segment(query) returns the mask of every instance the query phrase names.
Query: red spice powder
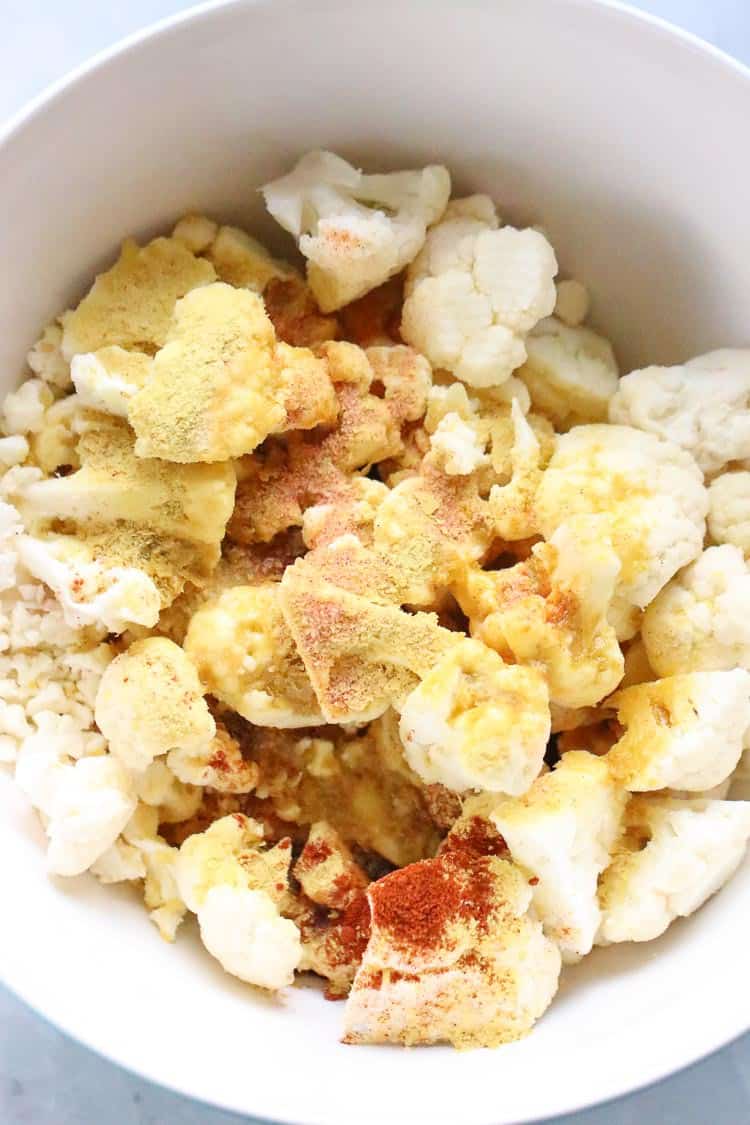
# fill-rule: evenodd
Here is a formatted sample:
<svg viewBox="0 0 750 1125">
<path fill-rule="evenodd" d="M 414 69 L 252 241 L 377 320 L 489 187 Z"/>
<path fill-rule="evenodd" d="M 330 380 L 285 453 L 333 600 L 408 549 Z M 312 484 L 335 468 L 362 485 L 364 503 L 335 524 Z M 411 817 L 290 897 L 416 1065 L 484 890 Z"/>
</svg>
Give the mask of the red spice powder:
<svg viewBox="0 0 750 1125">
<path fill-rule="evenodd" d="M 459 829 L 450 834 L 443 842 L 440 854 L 467 854 L 471 856 L 500 856 L 506 858 L 509 854 L 509 850 L 503 837 L 487 819 L 477 816 L 471 818 Z"/>
<path fill-rule="evenodd" d="M 324 840 L 308 840 L 298 860 L 298 867 L 305 869 L 310 868 L 324 862 L 333 854 L 332 848 L 328 842 Z"/>
<path fill-rule="evenodd" d="M 353 898 L 342 914 L 333 932 L 330 952 L 334 964 L 356 964 L 361 960 L 370 937 L 370 904 L 365 891 L 359 891 Z"/>
</svg>

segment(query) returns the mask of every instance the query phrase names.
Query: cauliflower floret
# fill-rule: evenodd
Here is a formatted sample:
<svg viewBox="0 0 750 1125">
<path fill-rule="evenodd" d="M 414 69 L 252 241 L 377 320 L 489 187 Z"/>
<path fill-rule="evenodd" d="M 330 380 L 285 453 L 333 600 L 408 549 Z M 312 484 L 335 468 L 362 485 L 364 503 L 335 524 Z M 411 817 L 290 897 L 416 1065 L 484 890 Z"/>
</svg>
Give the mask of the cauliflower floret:
<svg viewBox="0 0 750 1125">
<path fill-rule="evenodd" d="M 211 888 L 198 914 L 201 938 L 206 948 L 220 963 L 226 972 L 248 983 L 270 990 L 277 990 L 291 984 L 302 956 L 300 933 L 292 921 L 281 917 L 273 901 L 264 892 L 219 885 Z"/>
<path fill-rule="evenodd" d="M 131 238 L 122 243 L 120 257 L 108 271 L 98 275 L 91 289 L 75 309 L 67 312 L 62 316 L 63 332 L 61 347 L 64 358 L 69 361 L 78 353 L 88 353 L 112 345 L 151 354 L 164 343 L 176 300 L 194 288 L 214 282 L 216 274 L 210 262 L 196 257 L 178 240 L 160 237 L 140 248 Z"/>
<path fill-rule="evenodd" d="M 421 170 L 367 176 L 331 152 L 317 151 L 304 155 L 289 174 L 263 186 L 266 207 L 277 221 L 298 240 L 299 249 L 308 260 L 308 281 L 323 313 L 335 310 L 373 290 L 412 262 L 424 244 L 426 229 L 444 213 L 450 194 L 450 175 L 442 165 L 431 165 Z"/>
<path fill-rule="evenodd" d="M 509 848 L 513 860 L 532 875 L 533 882 L 533 904 L 547 934 L 560 948 L 564 961 L 575 961 L 590 952 L 599 926 L 600 912 L 597 901 L 598 877 L 610 862 L 610 855 L 618 835 L 627 795 L 614 781 L 605 760 L 582 751 L 572 751 L 564 756 L 553 771 L 538 778 L 525 796 L 503 801 L 493 809 L 490 818 Z"/>
<path fill-rule="evenodd" d="M 311 825 L 306 843 L 294 867 L 293 872 L 305 895 L 314 902 L 330 909 L 345 909 L 352 899 L 367 886 L 368 878 L 354 860 L 349 849 L 334 828 L 325 821 L 319 821 Z"/>
<path fill-rule="evenodd" d="M 190 252 L 197 255 L 202 254 L 209 250 L 218 232 L 218 224 L 207 216 L 191 213 L 180 219 L 175 226 L 172 232 L 172 238 L 184 244 Z"/>
<path fill-rule="evenodd" d="M 700 471 L 691 456 L 670 443 L 627 426 L 589 425 L 577 427 L 558 439 L 557 448 L 544 474 L 536 496 L 536 509 L 542 534 L 548 540 L 557 528 L 574 516 L 584 514 L 598 517 L 602 541 L 609 538 L 622 565 L 609 617 L 621 640 L 628 639 L 637 632 L 639 614 L 678 570 L 700 555 L 703 545 L 707 497 Z"/>
<path fill-rule="evenodd" d="M 523 1037 L 545 1010 L 556 992 L 560 966 L 560 953 L 528 911 L 532 892 L 525 877 L 510 863 L 494 856 L 445 855 L 405 867 L 370 885 L 368 890 L 373 930 L 345 1008 L 345 1043 L 393 1042 L 408 1045 L 446 1041 L 460 1047 L 496 1045 Z M 417 934 L 413 917 L 420 918 Z"/>
<path fill-rule="evenodd" d="M 71 394 L 56 401 L 45 410 L 43 421 L 40 429 L 29 437 L 29 450 L 33 461 L 49 476 L 63 468 L 68 472 L 79 465 L 77 446 L 81 434 L 96 418 L 85 408 L 78 394 Z"/>
<path fill-rule="evenodd" d="M 308 428 L 335 419 L 338 407 L 324 361 L 307 350 L 276 343 L 273 327 L 257 294 L 219 282 L 196 289 L 177 302 L 165 344 L 154 357 L 147 381 L 129 400 L 128 418 L 137 436 L 135 450 L 139 457 L 158 457 L 174 462 L 221 461 L 249 453 L 269 435 L 292 426 Z M 311 391 L 320 399 L 311 417 L 300 397 L 300 380 L 304 391 Z"/>
<path fill-rule="evenodd" d="M 724 473 L 712 481 L 708 488 L 709 505 L 708 520 L 708 528 L 711 539 L 717 544 L 730 544 L 740 549 L 746 557 L 750 557 L 750 471 L 737 471 Z"/>
<path fill-rule="evenodd" d="M 6 435 L 25 435 L 37 433 L 43 428 L 46 410 L 54 403 L 54 396 L 48 385 L 42 379 L 32 378 L 22 383 L 18 390 L 7 395 L 3 403 L 3 427 Z"/>
<path fill-rule="evenodd" d="M 599 894 L 603 920 L 596 943 L 652 940 L 664 932 L 674 919 L 692 914 L 729 879 L 742 861 L 750 834 L 750 803 L 691 799 L 684 801 L 659 795 L 632 798 L 627 807 L 624 832 L 614 859 L 601 878 Z"/>
<path fill-rule="evenodd" d="M 203 749 L 173 749 L 167 756 L 167 767 L 180 781 L 191 786 L 208 786 L 218 792 L 231 793 L 248 793 L 254 789 L 259 779 L 260 771 L 257 762 L 244 759 L 240 745 L 229 733 L 223 724 L 219 721 L 214 739 Z"/>
<path fill-rule="evenodd" d="M 158 811 L 158 823 L 180 823 L 188 820 L 197 813 L 202 801 L 202 791 L 199 785 L 185 783 L 174 774 L 164 758 L 156 758 L 135 781 L 138 800 Z"/>
<path fill-rule="evenodd" d="M 108 666 L 99 685 L 95 711 L 97 724 L 109 742 L 111 752 L 132 769 L 144 769 L 157 757 L 175 748 L 199 750 L 210 742 L 216 732 L 215 722 L 209 712 L 195 667 L 180 647 L 165 637 L 147 637 L 134 643 Z"/>
<path fill-rule="evenodd" d="M 83 873 L 114 843 L 135 809 L 136 801 L 128 771 L 112 756 L 86 757 L 61 769 L 52 796 L 45 810 L 49 818 L 45 829 L 49 838 L 48 866 L 56 875 L 73 876 Z"/>
<path fill-rule="evenodd" d="M 249 888 L 265 892 L 275 902 L 281 902 L 287 889 L 289 868 L 291 860 L 291 841 L 286 837 L 271 849 L 261 850 L 264 829 L 260 823 L 236 812 L 216 820 L 203 832 L 190 835 L 181 845 L 177 862 L 176 875 L 180 896 L 190 910 L 197 914 L 213 886 L 226 885 L 236 889 Z"/>
<path fill-rule="evenodd" d="M 691 454 L 707 476 L 717 475 L 729 462 L 750 458 L 750 349 L 721 349 L 693 359 L 685 364 L 672 367 L 650 367 L 630 373 L 620 381 L 619 388 L 610 405 L 610 421 L 652 432 L 678 445 Z"/>
<path fill-rule="evenodd" d="M 80 403 L 90 408 L 127 419 L 130 400 L 144 384 L 149 376 L 151 368 L 151 358 L 142 352 L 128 351 L 116 345 L 110 345 L 95 352 L 78 354 L 73 357 L 70 367 L 71 375 Z"/>
<path fill-rule="evenodd" d="M 586 320 L 589 310 L 590 298 L 586 285 L 574 279 L 558 280 L 556 287 L 556 301 L 553 315 L 565 324 L 574 328 L 580 326 Z"/>
<path fill-rule="evenodd" d="M 401 712 L 400 732 L 409 766 L 427 783 L 439 783 L 458 793 L 473 788 L 516 795 L 525 793 L 541 769 L 551 726 L 547 686 L 543 675 L 537 668 L 505 664 L 499 656 L 480 642 L 468 638 L 449 650 L 408 697 Z"/>
<path fill-rule="evenodd" d="M 41 337 L 30 350 L 27 356 L 27 363 L 34 374 L 55 388 L 64 391 L 69 390 L 71 381 L 69 364 L 62 354 L 61 346 L 63 333 L 62 328 L 58 323 L 54 322 L 45 327 Z"/>
<path fill-rule="evenodd" d="M 172 942 L 186 912 L 186 907 L 179 894 L 176 878 L 176 870 L 179 854 L 178 849 L 169 845 L 158 833 L 161 811 L 140 803 L 114 846 L 120 854 L 120 867 L 123 862 L 133 864 L 133 850 L 139 855 L 145 872 L 144 890 L 144 904 L 163 939 Z M 111 850 L 102 859 L 105 871 L 110 870 L 118 861 L 112 857 Z M 98 865 L 94 873 L 98 874 Z"/>
<path fill-rule="evenodd" d="M 485 442 L 475 428 L 454 412 L 444 415 L 431 437 L 431 448 L 438 457 L 448 475 L 469 475 L 487 463 L 489 459 L 485 451 Z"/>
<path fill-rule="evenodd" d="M 551 316 L 539 324 L 526 339 L 527 360 L 517 373 L 528 389 L 534 407 L 549 418 L 559 429 L 568 429 L 575 424 L 606 421 L 609 402 L 618 387 L 618 368 L 611 345 L 607 340 L 586 327 L 571 327 Z"/>
<path fill-rule="evenodd" d="M 264 726 L 283 727 L 311 726 L 321 721 L 321 714 L 311 685 L 281 610 L 278 583 L 268 583 L 255 586 L 235 586 L 200 608 L 191 620 L 185 640 L 185 650 L 194 663 L 207 690 L 251 722 Z"/>
<path fill-rule="evenodd" d="M 616 779 L 631 791 L 649 791 L 670 788 L 693 792 L 707 790 L 721 783 L 735 768 L 742 752 L 743 740 L 750 725 L 750 671 L 736 670 L 689 673 L 629 687 L 613 695 L 607 705 L 616 708 L 619 721 L 625 728 L 625 733 L 607 754 L 607 761 Z"/>
<path fill-rule="evenodd" d="M 30 445 L 27 439 L 21 435 L 12 435 L 0 438 L 0 465 L 3 469 L 20 465 L 25 461 L 29 454 Z"/>
<path fill-rule="evenodd" d="M 642 628 L 642 637 L 650 664 L 659 676 L 669 676 L 677 673 L 721 670 L 741 667 L 750 670 L 750 571 L 739 548 L 728 545 L 709 548 L 693 563 L 674 577 L 645 611 Z"/>
<path fill-rule="evenodd" d="M 428 233 L 425 246 L 408 271 L 401 329 L 402 337 L 426 356 L 434 366 L 450 370 L 461 380 L 477 388 L 501 385 L 526 360 L 524 338 L 537 322 L 552 313 L 556 298 L 554 279 L 558 267 L 553 250 L 544 236 L 534 229 L 498 228 L 494 209 L 486 197 L 473 197 L 450 205 L 443 220 Z"/>
<path fill-rule="evenodd" d="M 542 477 L 541 463 L 542 453 L 540 441 L 518 403 L 514 399 L 511 409 L 513 440 L 510 456 L 511 478 L 505 486 L 494 484 L 490 490 L 489 504 L 497 536 L 509 542 L 532 537 L 538 532 L 538 520 L 536 512 L 536 496 Z M 492 440 L 492 459 L 493 467 L 498 464 L 497 433 L 493 425 Z"/>
<path fill-rule="evenodd" d="M 264 246 L 241 229 L 229 226 L 221 226 L 208 253 L 220 279 L 236 287 L 250 289 L 259 294 L 263 292 L 271 280 L 276 279 L 282 282 L 299 278 L 297 273 L 289 264 L 273 259 Z"/>
<path fill-rule="evenodd" d="M 158 589 L 150 577 L 136 567 L 106 566 L 91 556 L 84 543 L 68 537 L 59 537 L 43 540 L 21 535 L 17 542 L 19 557 L 30 573 L 49 587 L 59 601 L 66 623 L 75 628 L 99 626 L 113 633 L 121 633 L 132 623 L 152 628 L 158 621 L 161 601 Z"/>
<path fill-rule="evenodd" d="M 549 543 L 535 545 L 528 560 L 494 573 L 470 567 L 452 589 L 470 621 L 472 634 L 510 661 L 541 664 L 548 678 L 550 699 L 559 706 L 574 708 L 592 706 L 615 689 L 623 675 L 623 658 L 614 630 L 606 620 L 619 570 L 619 563 L 608 537 L 601 537 L 597 521 L 589 517 L 576 517 L 556 529 Z"/>
</svg>

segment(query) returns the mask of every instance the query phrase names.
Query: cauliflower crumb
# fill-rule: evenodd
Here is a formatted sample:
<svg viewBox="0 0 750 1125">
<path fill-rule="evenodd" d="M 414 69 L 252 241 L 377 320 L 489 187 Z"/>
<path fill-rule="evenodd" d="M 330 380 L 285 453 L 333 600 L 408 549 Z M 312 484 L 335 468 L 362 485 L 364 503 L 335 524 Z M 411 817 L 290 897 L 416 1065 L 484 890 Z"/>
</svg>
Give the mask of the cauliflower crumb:
<svg viewBox="0 0 750 1125">
<path fill-rule="evenodd" d="M 720 545 L 729 544 L 740 549 L 746 558 L 750 558 L 750 472 L 746 471 L 725 472 L 714 479 L 708 487 L 709 506 L 708 519 L 708 531 L 713 542 Z"/>
<path fill-rule="evenodd" d="M 547 934 L 560 948 L 564 962 L 576 961 L 591 950 L 600 922 L 597 889 L 598 877 L 610 863 L 610 854 L 618 837 L 627 796 L 626 791 L 615 783 L 606 761 L 583 751 L 572 751 L 565 754 L 553 771 L 538 778 L 525 796 L 503 801 L 494 807 L 490 819 L 504 839 L 514 861 L 531 874 L 534 881 L 533 904 Z"/>
<path fill-rule="evenodd" d="M 540 771 L 550 731 L 550 718 L 547 688 L 543 674 L 535 668 L 504 664 L 500 657 L 478 641 L 466 639 L 448 651 L 404 702 L 399 728 L 409 766 L 427 783 L 439 783 L 458 793 L 473 788 L 516 795 L 524 793 Z"/>
<path fill-rule="evenodd" d="M 367 176 L 333 153 L 318 150 L 302 157 L 291 172 L 262 188 L 267 208 L 276 220 L 298 240 L 299 249 L 308 260 L 308 281 L 323 313 L 333 311 L 374 289 L 412 262 L 424 244 L 427 227 L 439 219 L 447 205 L 450 193 L 450 175 L 442 165 L 431 165 L 421 170 Z"/>
<path fill-rule="evenodd" d="M 685 364 L 672 367 L 649 367 L 624 376 L 610 405 L 610 421 L 634 426 L 669 440 L 691 454 L 708 477 L 716 475 L 729 463 L 750 457 L 750 349 L 721 349 L 693 359 Z"/>
<path fill-rule="evenodd" d="M 68 391 L 71 381 L 69 363 L 63 356 L 61 347 L 63 333 L 62 328 L 58 323 L 54 322 L 45 327 L 41 337 L 30 350 L 27 356 L 27 363 L 34 374 L 53 387 L 62 391 Z"/>
<path fill-rule="evenodd" d="M 450 475 L 469 475 L 488 462 L 489 458 L 485 452 L 484 443 L 477 431 L 456 413 L 449 413 L 443 416 L 431 438 L 431 448 L 438 456 L 446 472 Z"/>
<path fill-rule="evenodd" d="M 750 671 L 736 670 L 689 673 L 629 687 L 613 695 L 607 705 L 616 708 L 619 721 L 625 728 L 625 733 L 608 753 L 607 760 L 615 778 L 631 791 L 648 791 L 668 788 L 695 791 L 707 790 L 721 783 L 735 768 L 742 752 L 743 740 L 750 725 Z"/>
<path fill-rule="evenodd" d="M 618 386 L 618 368 L 612 348 L 608 341 L 587 328 L 570 326 L 550 316 L 539 324 L 526 339 L 527 360 L 517 373 L 528 389 L 534 408 L 549 418 L 559 429 L 568 429 L 577 424 L 606 422 L 609 403 Z"/>
<path fill-rule="evenodd" d="M 54 396 L 48 385 L 42 379 L 32 378 L 25 381 L 18 390 L 7 395 L 3 404 L 3 424 L 6 435 L 25 435 L 37 433 L 42 429 L 46 410 L 53 404 Z"/>
<path fill-rule="evenodd" d="M 736 546 L 709 547 L 695 562 L 677 574 L 649 606 L 643 618 L 642 637 L 649 663 L 658 675 L 667 676 L 685 672 L 714 671 L 739 667 L 750 670 L 750 571 L 740 550 Z"/>
<path fill-rule="evenodd" d="M 602 917 L 597 943 L 606 944 L 622 941 L 648 941 L 660 936 L 676 918 L 691 915 L 730 878 L 743 859 L 750 836 L 750 802 L 739 801 L 683 800 L 658 795 L 632 798 L 627 807 L 624 831 L 614 859 L 601 878 L 599 893 Z"/>
<path fill-rule="evenodd" d="M 553 315 L 565 324 L 574 328 L 580 326 L 587 319 L 590 303 L 589 292 L 584 284 L 574 279 L 558 280 L 556 287 L 556 301 Z"/>
</svg>

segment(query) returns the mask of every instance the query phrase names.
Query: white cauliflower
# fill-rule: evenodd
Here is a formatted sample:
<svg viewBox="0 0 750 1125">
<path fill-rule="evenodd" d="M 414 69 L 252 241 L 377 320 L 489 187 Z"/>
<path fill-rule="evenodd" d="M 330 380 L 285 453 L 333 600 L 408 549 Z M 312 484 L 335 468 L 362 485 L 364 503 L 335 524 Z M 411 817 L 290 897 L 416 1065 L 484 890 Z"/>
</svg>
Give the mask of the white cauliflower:
<svg viewBox="0 0 750 1125">
<path fill-rule="evenodd" d="M 542 535 L 548 540 L 560 525 L 576 515 L 595 515 L 599 520 L 602 539 L 609 538 L 622 564 L 609 617 L 621 640 L 632 638 L 639 626 L 639 615 L 675 573 L 698 556 L 703 546 L 707 497 L 700 471 L 691 456 L 671 443 L 627 426 L 589 425 L 577 427 L 560 437 L 536 495 L 536 509 Z"/>
<path fill-rule="evenodd" d="M 441 217 L 450 196 L 450 175 L 442 165 L 431 165 L 421 170 L 367 176 L 331 152 L 317 151 L 304 155 L 290 173 L 262 187 L 267 208 L 276 220 L 298 240 L 299 249 L 308 260 L 308 281 L 322 311 L 327 313 L 351 302 L 386 281 L 412 262 L 423 246 L 427 227 Z"/>
<path fill-rule="evenodd" d="M 109 665 L 102 677 L 96 699 L 96 722 L 109 742 L 111 752 L 131 769 L 144 769 L 157 757 L 177 748 L 197 750 L 209 744 L 216 732 L 215 722 L 209 712 L 195 667 L 180 647 L 165 637 L 148 637 L 135 642 Z"/>
<path fill-rule="evenodd" d="M 27 435 L 37 433 L 42 429 L 46 410 L 54 403 L 54 396 L 48 385 L 42 379 L 32 378 L 22 383 L 18 390 L 7 395 L 3 403 L 3 425 L 6 435 Z"/>
<path fill-rule="evenodd" d="M 60 390 L 65 391 L 69 389 L 71 381 L 69 364 L 62 354 L 61 346 L 63 333 L 62 328 L 58 323 L 54 322 L 45 327 L 40 338 L 32 347 L 27 356 L 27 363 L 34 374 L 52 386 Z"/>
<path fill-rule="evenodd" d="M 0 438 L 0 465 L 3 469 L 20 465 L 25 461 L 28 456 L 30 447 L 27 438 L 21 435 L 12 435 Z"/>
<path fill-rule="evenodd" d="M 210 889 L 198 913 L 201 938 L 206 948 L 220 963 L 226 972 L 250 984 L 275 991 L 291 984 L 302 956 L 300 933 L 292 920 L 281 917 L 273 901 L 264 892 L 219 885 Z"/>
<path fill-rule="evenodd" d="M 527 360 L 517 373 L 528 389 L 534 408 L 546 416 L 560 429 L 567 429 L 574 425 L 606 421 L 609 402 L 618 387 L 618 366 L 609 341 L 588 328 L 570 326 L 551 316 L 543 321 L 526 338 Z"/>
<path fill-rule="evenodd" d="M 589 311 L 590 297 L 586 286 L 578 280 L 573 279 L 557 280 L 556 287 L 556 301 L 553 315 L 565 324 L 571 327 L 579 327 L 586 319 Z"/>
<path fill-rule="evenodd" d="M 431 449 L 438 455 L 440 462 L 448 475 L 469 475 L 490 461 L 485 451 L 485 442 L 479 432 L 468 422 L 463 420 L 458 413 L 451 412 L 443 416 L 431 438 Z"/>
<path fill-rule="evenodd" d="M 734 471 L 721 474 L 712 481 L 708 488 L 709 505 L 708 520 L 708 528 L 711 539 L 717 544 L 730 544 L 740 549 L 746 557 L 750 557 L 750 471 Z"/>
<path fill-rule="evenodd" d="M 544 675 L 535 668 L 504 664 L 500 656 L 476 640 L 466 639 L 448 651 L 407 698 L 401 713 L 400 731 L 408 764 L 428 784 L 439 783 L 456 792 L 474 788 L 517 795 L 525 792 L 540 770 L 550 732 L 549 698 Z"/>
<path fill-rule="evenodd" d="M 505 840 L 514 861 L 531 875 L 533 883 L 533 904 L 547 934 L 558 945 L 565 961 L 576 961 L 591 950 L 600 922 L 597 894 L 598 877 L 610 862 L 610 854 L 618 837 L 627 795 L 625 790 L 616 784 L 605 760 L 582 751 L 572 751 L 564 755 L 554 770 L 538 778 L 524 796 L 503 801 L 494 807 L 490 819 Z"/>
<path fill-rule="evenodd" d="M 106 566 L 93 558 L 83 542 L 63 536 L 43 540 L 22 535 L 18 540 L 19 557 L 32 575 L 47 585 L 58 599 L 66 622 L 74 628 L 97 626 L 113 633 L 121 633 L 131 624 L 153 627 L 158 620 L 161 602 L 157 587 L 148 575 L 136 567 Z"/>
<path fill-rule="evenodd" d="M 136 790 L 139 801 L 158 811 L 158 823 L 180 823 L 190 819 L 198 812 L 202 801 L 202 790 L 198 785 L 185 782 L 174 773 L 164 757 L 156 757 L 141 774 L 135 777 Z"/>
<path fill-rule="evenodd" d="M 114 843 L 135 809 L 136 799 L 128 772 L 116 758 L 104 755 L 84 758 L 63 767 L 57 776 L 52 794 L 45 811 L 48 818 L 46 829 L 49 838 L 48 865 L 53 873 L 66 876 L 82 874 Z"/>
<path fill-rule="evenodd" d="M 623 836 L 614 859 L 601 878 L 599 894 L 602 920 L 597 942 L 603 944 L 624 941 L 649 941 L 661 935 L 674 919 L 692 914 L 729 879 L 742 861 L 750 834 L 750 802 L 700 800 L 696 799 L 683 801 L 661 795 L 633 798 L 628 805 Z"/>
<path fill-rule="evenodd" d="M 126 350 L 116 345 L 110 345 L 95 352 L 78 354 L 73 357 L 70 367 L 71 375 L 80 402 L 85 406 L 127 419 L 130 400 L 145 383 L 150 373 L 151 365 L 150 357 L 144 353 Z"/>
<path fill-rule="evenodd" d="M 491 201 L 482 195 L 450 204 L 442 221 L 429 232 L 423 249 L 409 269 L 401 328 L 402 337 L 425 355 L 435 367 L 448 369 L 459 379 L 477 388 L 501 385 L 526 360 L 525 337 L 540 320 L 552 313 L 556 298 L 554 279 L 558 267 L 553 249 L 542 234 L 532 229 L 500 228 Z"/>
<path fill-rule="evenodd" d="M 607 761 L 616 779 L 631 791 L 650 791 L 668 788 L 693 792 L 708 790 L 724 781 L 737 766 L 750 723 L 750 671 L 736 670 L 688 673 L 628 687 L 611 697 L 607 705 L 614 707 L 625 732 L 607 755 Z"/>
<path fill-rule="evenodd" d="M 610 405 L 610 421 L 652 432 L 678 445 L 691 454 L 707 476 L 715 476 L 730 462 L 750 458 L 750 349 L 720 349 L 673 367 L 650 367 L 633 372 L 623 378 Z"/>
<path fill-rule="evenodd" d="M 706 549 L 697 560 L 674 577 L 649 606 L 643 618 L 642 637 L 650 665 L 660 677 L 685 672 L 712 671 L 739 667 L 750 670 L 750 571 L 738 547 L 725 545 Z"/>
</svg>

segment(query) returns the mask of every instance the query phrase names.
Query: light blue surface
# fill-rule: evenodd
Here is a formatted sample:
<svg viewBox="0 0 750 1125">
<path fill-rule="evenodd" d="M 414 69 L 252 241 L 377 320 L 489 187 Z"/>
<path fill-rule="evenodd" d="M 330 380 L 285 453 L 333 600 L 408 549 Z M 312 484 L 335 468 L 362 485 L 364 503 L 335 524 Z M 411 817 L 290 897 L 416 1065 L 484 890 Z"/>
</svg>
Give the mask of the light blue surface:
<svg viewBox="0 0 750 1125">
<path fill-rule="evenodd" d="M 57 1032 L 0 988 L 0 1124 L 7 1125 L 236 1125 L 238 1116 L 209 1109 L 145 1083 L 104 1061 Z M 96 51 L 152 21 L 189 6 L 179 0 L 131 0 L 121 5 L 101 0 L 23 0 L 0 8 L 4 15 L 0 57 L 0 122 L 46 85 Z M 558 1119 L 556 1125 L 742 1125 L 750 1119 L 750 1039 L 749 1035 L 704 1062 L 652 1088 L 602 1108 Z M 750 0 L 649 0 L 635 5 L 684 27 L 750 63 Z"/>
</svg>

